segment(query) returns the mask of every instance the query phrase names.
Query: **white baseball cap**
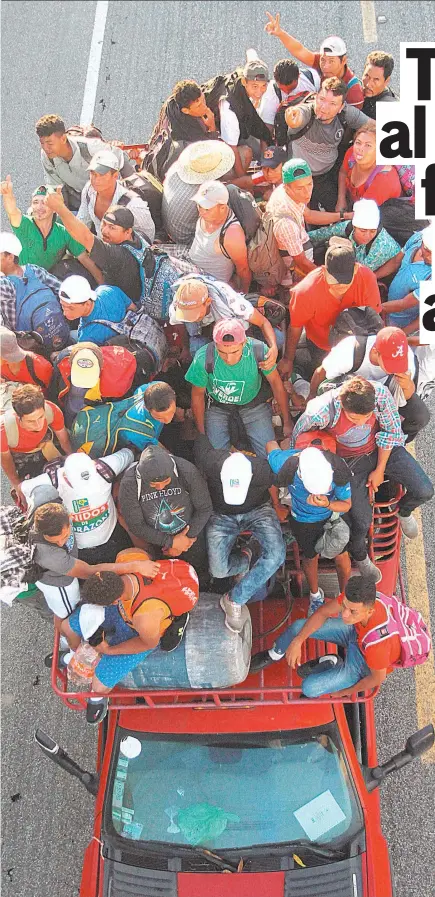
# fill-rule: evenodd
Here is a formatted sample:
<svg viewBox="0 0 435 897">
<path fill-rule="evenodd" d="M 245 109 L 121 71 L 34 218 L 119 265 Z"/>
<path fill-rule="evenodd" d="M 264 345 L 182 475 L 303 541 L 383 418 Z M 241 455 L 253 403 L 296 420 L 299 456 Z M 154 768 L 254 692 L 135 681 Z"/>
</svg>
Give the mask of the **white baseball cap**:
<svg viewBox="0 0 435 897">
<path fill-rule="evenodd" d="M 306 490 L 311 494 L 316 495 L 325 495 L 330 491 L 333 480 L 333 470 L 331 465 L 327 460 L 321 450 L 313 446 L 309 446 L 301 452 L 299 459 L 299 466 L 298 473 Z"/>
<path fill-rule="evenodd" d="M 320 54 L 328 56 L 341 56 L 346 55 L 347 51 L 346 45 L 342 38 L 334 35 L 325 38 L 320 47 Z"/>
<path fill-rule="evenodd" d="M 227 187 L 219 181 L 214 180 L 210 180 L 204 182 L 192 198 L 198 205 L 205 209 L 210 209 L 219 204 L 228 204 L 229 198 L 229 193 Z"/>
<path fill-rule="evenodd" d="M 22 251 L 22 245 L 20 241 L 16 235 L 10 232 L 0 232 L 0 252 L 6 252 L 18 257 Z"/>
<path fill-rule="evenodd" d="M 104 174 L 111 170 L 119 171 L 121 167 L 119 159 L 113 151 L 109 149 L 105 149 L 97 152 L 92 158 L 87 170 L 90 171 L 95 171 L 99 173 Z"/>
<path fill-rule="evenodd" d="M 252 466 L 250 460 L 243 454 L 239 452 L 234 452 L 224 462 L 221 469 L 221 481 L 223 489 L 223 494 L 225 502 L 230 505 L 242 505 L 245 501 L 252 478 Z"/>
<path fill-rule="evenodd" d="M 64 280 L 61 284 L 59 292 L 59 297 L 65 304 L 78 304 L 83 303 L 90 299 L 96 301 L 96 293 L 91 288 L 86 278 L 79 275 L 71 275 Z"/>
<path fill-rule="evenodd" d="M 353 210 L 352 226 L 364 229 L 377 229 L 380 221 L 380 212 L 377 203 L 372 199 L 362 199 L 354 203 Z"/>
</svg>

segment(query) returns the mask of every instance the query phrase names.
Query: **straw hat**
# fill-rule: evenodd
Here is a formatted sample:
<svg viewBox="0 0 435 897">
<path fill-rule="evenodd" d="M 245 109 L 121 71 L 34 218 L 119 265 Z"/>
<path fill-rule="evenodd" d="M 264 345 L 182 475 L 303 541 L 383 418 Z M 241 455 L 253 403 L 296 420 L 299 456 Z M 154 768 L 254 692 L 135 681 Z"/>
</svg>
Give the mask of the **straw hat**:
<svg viewBox="0 0 435 897">
<path fill-rule="evenodd" d="M 206 140 L 193 143 L 187 146 L 180 155 L 177 164 L 177 170 L 180 178 L 184 183 L 193 184 L 201 184 L 206 181 L 218 179 L 231 170 L 235 161 L 234 153 L 230 146 L 221 141 L 213 140 Z"/>
</svg>

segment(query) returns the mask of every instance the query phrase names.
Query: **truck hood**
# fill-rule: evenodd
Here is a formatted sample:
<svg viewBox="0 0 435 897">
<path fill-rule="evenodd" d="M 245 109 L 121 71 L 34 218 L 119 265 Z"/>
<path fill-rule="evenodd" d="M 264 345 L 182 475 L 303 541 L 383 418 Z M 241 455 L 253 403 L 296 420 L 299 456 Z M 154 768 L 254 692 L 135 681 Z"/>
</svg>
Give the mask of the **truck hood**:
<svg viewBox="0 0 435 897">
<path fill-rule="evenodd" d="M 332 863 L 284 872 L 220 873 L 179 872 L 133 866 L 107 859 L 104 863 L 104 882 L 103 897 L 122 897 L 133 892 L 135 897 L 154 897 L 158 894 L 162 897 L 267 897 L 320 897 L 326 894 L 330 897 L 363 897 L 361 856 Z M 176 859 L 167 861 L 169 866 L 178 864 Z"/>
</svg>

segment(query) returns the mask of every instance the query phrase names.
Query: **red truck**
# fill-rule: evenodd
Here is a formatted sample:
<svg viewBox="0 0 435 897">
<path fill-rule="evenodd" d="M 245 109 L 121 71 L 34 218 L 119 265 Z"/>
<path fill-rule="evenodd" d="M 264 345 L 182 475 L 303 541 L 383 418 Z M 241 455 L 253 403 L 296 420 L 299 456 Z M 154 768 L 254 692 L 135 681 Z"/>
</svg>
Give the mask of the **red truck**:
<svg viewBox="0 0 435 897">
<path fill-rule="evenodd" d="M 94 831 L 85 856 L 79 897 L 320 897 L 392 897 L 393 891 L 388 849 L 381 827 L 378 787 L 385 778 L 434 745 L 435 735 L 431 724 L 408 738 L 404 750 L 380 766 L 377 762 L 373 693 L 358 696 L 357 700 L 305 699 L 301 694 L 299 678 L 283 663 L 273 665 L 232 688 L 128 691 L 117 687 L 112 693 L 109 715 L 100 726 L 96 773 L 83 770 L 47 735 L 39 728 L 34 735 L 39 746 L 59 765 L 77 778 L 96 797 Z M 376 506 L 371 550 L 384 575 L 382 590 L 398 576 L 399 537 L 394 503 L 390 498 L 384 507 Z M 288 619 L 304 615 L 305 605 L 301 596 L 291 601 L 288 588 L 285 596 L 253 604 L 251 612 L 256 650 L 272 644 L 272 630 L 281 628 Z M 67 693 L 65 675 L 54 664 L 51 678 L 56 691 L 69 706 L 83 707 L 87 695 Z M 298 556 L 292 545 L 286 567 L 286 583 L 296 590 L 301 576 Z M 336 647 L 309 641 L 308 660 Z"/>
</svg>

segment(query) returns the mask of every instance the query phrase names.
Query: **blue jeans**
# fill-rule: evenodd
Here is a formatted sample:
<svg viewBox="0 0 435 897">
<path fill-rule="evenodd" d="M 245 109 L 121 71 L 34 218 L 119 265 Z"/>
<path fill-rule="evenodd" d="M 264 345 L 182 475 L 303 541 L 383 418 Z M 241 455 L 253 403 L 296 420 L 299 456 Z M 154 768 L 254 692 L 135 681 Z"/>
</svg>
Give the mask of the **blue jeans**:
<svg viewBox="0 0 435 897">
<path fill-rule="evenodd" d="M 249 403 L 245 405 L 224 407 L 213 404 L 207 409 L 205 416 L 205 428 L 206 434 L 215 449 L 227 449 L 231 448 L 230 429 L 230 415 L 234 410 L 239 414 L 244 426 L 253 451 L 260 457 L 267 457 L 265 446 L 267 442 L 275 438 L 274 430 L 272 422 L 272 409 L 270 403 L 263 403 L 253 406 Z"/>
<path fill-rule="evenodd" d="M 328 619 L 310 638 L 331 642 L 346 649 L 344 664 L 339 663 L 335 669 L 310 674 L 302 683 L 302 691 L 305 696 L 313 698 L 353 686 L 362 679 L 370 674 L 370 670 L 358 646 L 355 627 L 344 623 L 341 617 Z M 300 632 L 306 621 L 305 619 L 298 619 L 279 637 L 273 646 L 273 650 L 283 655 L 293 639 Z"/>
<path fill-rule="evenodd" d="M 284 562 L 286 552 L 280 524 L 274 509 L 267 503 L 251 511 L 237 515 L 213 514 L 208 523 L 206 533 L 210 573 L 216 578 L 245 574 L 229 593 L 230 600 L 242 606 L 263 586 Z M 233 550 L 238 536 L 245 531 L 251 532 L 261 546 L 262 554 L 248 573 L 249 566 L 247 556 L 238 550 Z"/>
</svg>

